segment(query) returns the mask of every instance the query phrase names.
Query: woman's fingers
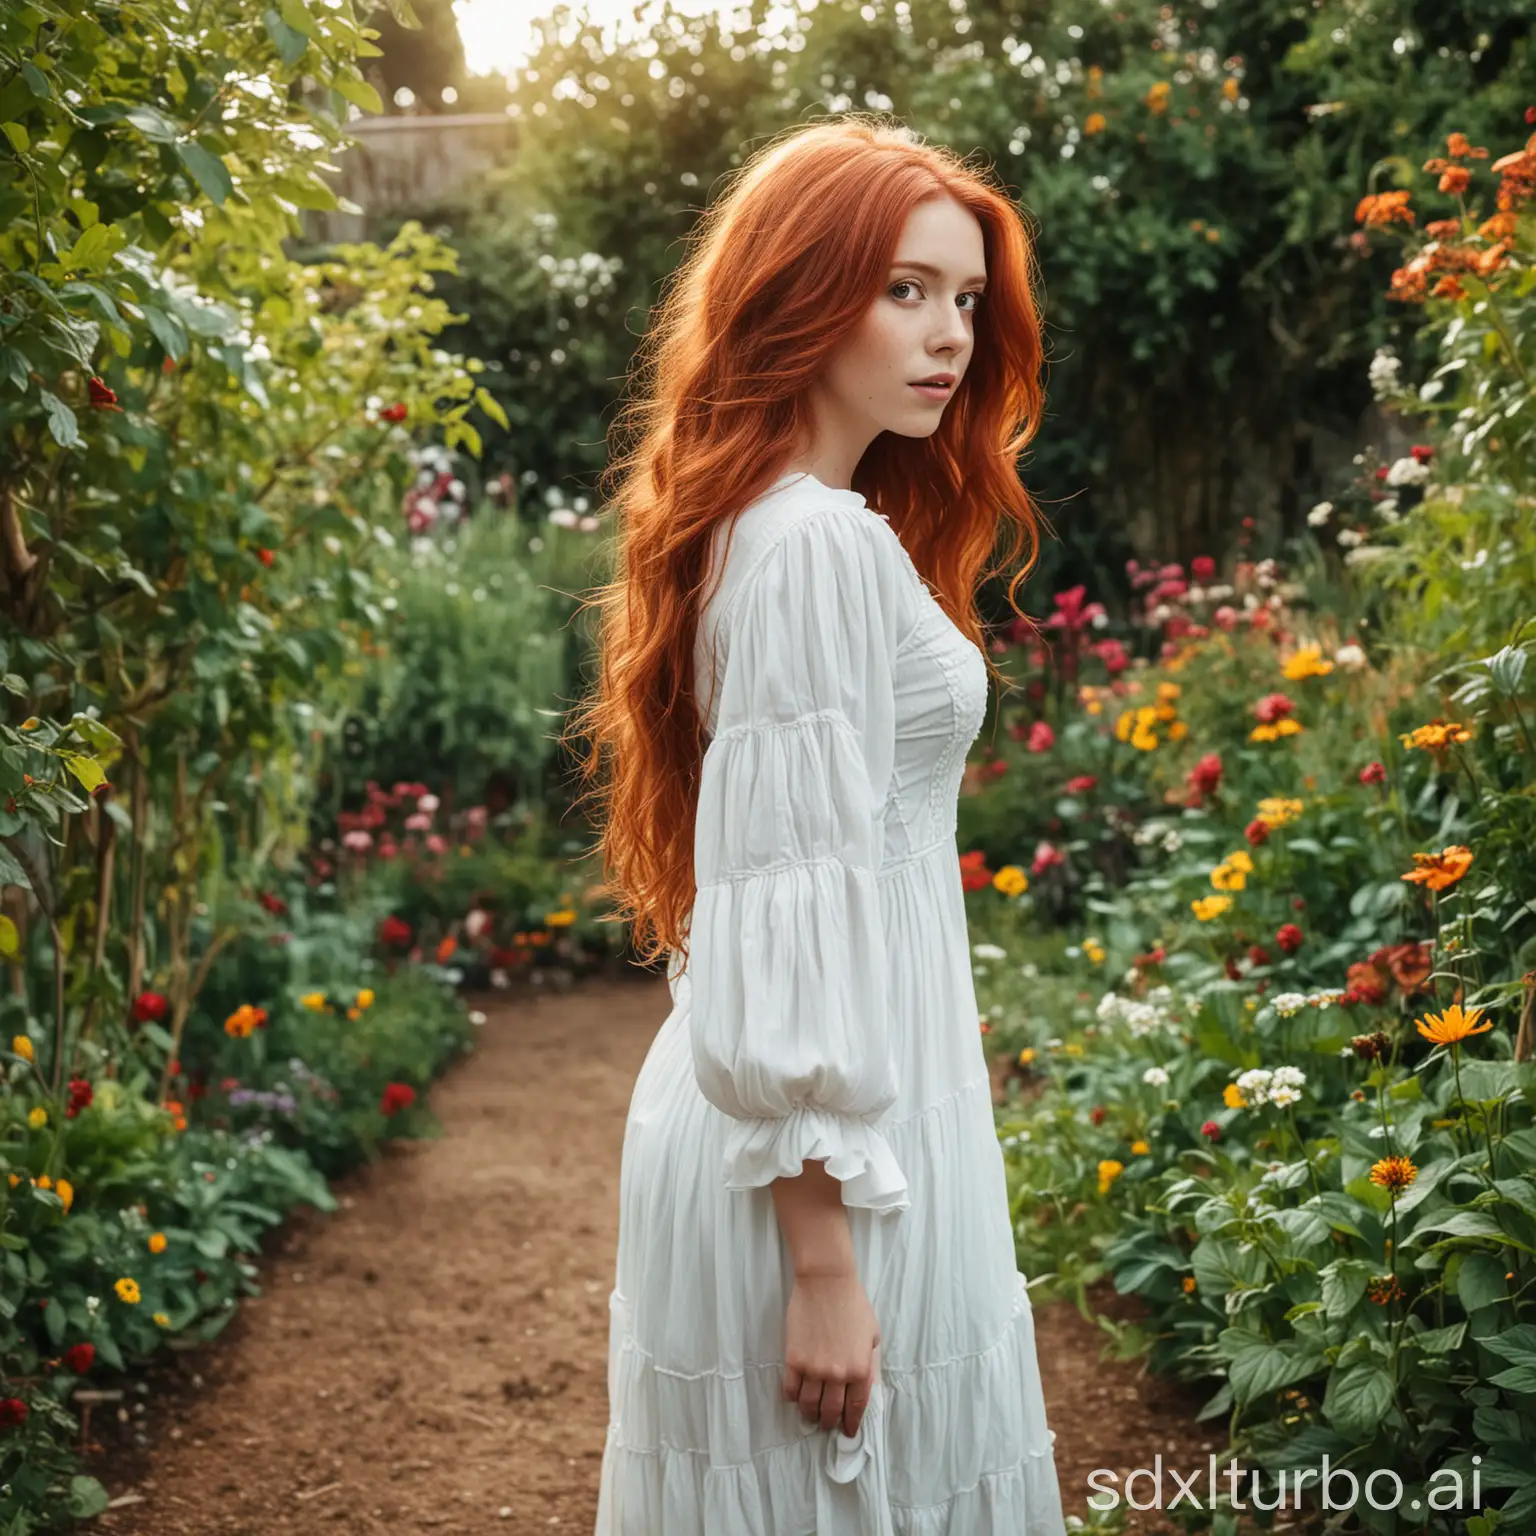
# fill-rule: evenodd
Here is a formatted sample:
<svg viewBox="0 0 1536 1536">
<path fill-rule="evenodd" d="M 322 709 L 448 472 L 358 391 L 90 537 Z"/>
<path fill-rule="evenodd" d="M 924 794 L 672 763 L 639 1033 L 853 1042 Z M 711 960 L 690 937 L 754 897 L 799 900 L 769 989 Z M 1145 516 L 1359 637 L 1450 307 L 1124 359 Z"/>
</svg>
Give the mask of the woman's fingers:
<svg viewBox="0 0 1536 1536">
<path fill-rule="evenodd" d="M 786 1365 L 783 1381 L 782 1392 L 785 1399 L 789 1401 L 794 1401 L 799 1397 L 802 1383 L 802 1372 L 792 1365 Z"/>
<path fill-rule="evenodd" d="M 819 1421 L 821 1429 L 830 1431 L 837 1427 L 842 1417 L 846 1390 L 845 1383 L 838 1381 L 828 1381 L 824 1383 L 821 1399 Z"/>
<path fill-rule="evenodd" d="M 807 1376 L 803 1379 L 799 1394 L 799 1408 L 804 1418 L 813 1421 L 820 1417 L 820 1404 L 824 1386 L 820 1379 L 812 1376 Z"/>
<path fill-rule="evenodd" d="M 870 1391 L 868 1383 L 850 1383 L 845 1396 L 842 1418 L 842 1432 L 851 1437 L 857 1434 L 869 1401 Z"/>
</svg>

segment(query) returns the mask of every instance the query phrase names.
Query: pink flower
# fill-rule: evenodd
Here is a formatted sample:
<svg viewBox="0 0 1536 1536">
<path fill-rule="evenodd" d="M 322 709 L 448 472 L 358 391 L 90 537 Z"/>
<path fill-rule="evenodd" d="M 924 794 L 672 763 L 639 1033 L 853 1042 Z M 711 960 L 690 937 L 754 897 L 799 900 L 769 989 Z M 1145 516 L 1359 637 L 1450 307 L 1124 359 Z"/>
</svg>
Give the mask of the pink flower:
<svg viewBox="0 0 1536 1536">
<path fill-rule="evenodd" d="M 357 829 L 347 832 L 342 839 L 343 845 L 352 851 L 365 852 L 372 846 L 373 841 L 372 834 L 365 830 Z"/>
<path fill-rule="evenodd" d="M 1222 759 L 1219 754 L 1214 752 L 1203 755 L 1188 773 L 1187 780 L 1190 788 L 1201 796 L 1214 794 L 1220 785 L 1223 769 Z"/>
<path fill-rule="evenodd" d="M 1386 769 L 1380 761 L 1373 761 L 1360 770 L 1358 777 L 1360 782 L 1365 785 L 1374 785 L 1384 782 L 1386 775 Z"/>
<path fill-rule="evenodd" d="M 1221 1126 L 1213 1119 L 1208 1119 L 1202 1125 L 1200 1129 L 1202 1135 L 1212 1141 L 1219 1140 L 1221 1133 Z"/>
<path fill-rule="evenodd" d="M 1052 613 L 1044 622 L 1043 628 L 1065 629 L 1074 636 L 1096 620 L 1108 617 L 1101 603 L 1085 603 L 1086 589 L 1085 585 L 1079 585 L 1055 595 L 1056 612 Z"/>
<path fill-rule="evenodd" d="M 1096 655 L 1112 677 L 1126 670 L 1130 665 L 1130 657 L 1121 641 L 1111 638 L 1096 643 L 1091 649 L 1092 654 Z"/>
<path fill-rule="evenodd" d="M 1215 576 L 1217 567 L 1214 558 L 1207 556 L 1198 556 L 1191 562 L 1191 571 L 1196 580 L 1203 583 L 1208 582 Z"/>
<path fill-rule="evenodd" d="M 1048 751 L 1055 745 L 1056 737 L 1053 728 L 1044 720 L 1036 720 L 1031 724 L 1026 744 L 1027 750 L 1033 754 L 1040 754 Z"/>
<path fill-rule="evenodd" d="M 1050 842 L 1042 840 L 1037 846 L 1031 868 L 1031 873 L 1040 877 L 1047 869 L 1065 864 L 1064 855 Z"/>
<path fill-rule="evenodd" d="M 1239 622 L 1239 615 L 1236 609 L 1229 605 L 1224 604 L 1215 610 L 1212 617 L 1217 626 L 1226 631 L 1234 631 Z"/>
<path fill-rule="evenodd" d="M 1272 724 L 1281 718 L 1290 714 L 1294 708 L 1294 703 L 1285 695 L 1277 692 L 1266 695 L 1253 705 L 1253 713 L 1262 724 Z"/>
<path fill-rule="evenodd" d="M 1078 794 L 1090 792 L 1096 787 L 1098 781 L 1095 775 L 1079 775 L 1067 780 L 1065 787 L 1067 793 Z"/>
</svg>

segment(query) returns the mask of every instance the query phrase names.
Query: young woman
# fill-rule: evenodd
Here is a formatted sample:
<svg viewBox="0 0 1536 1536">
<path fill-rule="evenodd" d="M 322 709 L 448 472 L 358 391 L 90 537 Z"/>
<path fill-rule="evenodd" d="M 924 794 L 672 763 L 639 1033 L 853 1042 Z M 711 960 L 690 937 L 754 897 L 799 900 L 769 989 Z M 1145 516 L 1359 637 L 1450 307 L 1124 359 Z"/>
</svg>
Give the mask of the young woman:
<svg viewBox="0 0 1536 1536">
<path fill-rule="evenodd" d="M 626 1126 L 609 1358 L 610 1419 L 597 1520 L 598 1536 L 1057 1536 L 1065 1526 L 1036 1362 L 1031 1305 L 1015 1252 L 973 987 L 955 834 L 960 775 L 985 713 L 989 672 L 972 593 L 1004 525 L 1033 560 L 1037 521 L 1014 462 L 1039 425 L 1041 345 L 1030 244 L 1013 203 L 977 171 L 886 120 L 859 114 L 792 131 L 747 164 L 705 218 L 650 336 L 648 388 L 627 410 L 638 439 L 614 466 L 619 571 L 603 589 L 600 684 L 576 716 L 604 802 L 603 846 L 611 888 L 646 958 L 666 958 L 673 1007 L 642 1065 Z"/>
</svg>

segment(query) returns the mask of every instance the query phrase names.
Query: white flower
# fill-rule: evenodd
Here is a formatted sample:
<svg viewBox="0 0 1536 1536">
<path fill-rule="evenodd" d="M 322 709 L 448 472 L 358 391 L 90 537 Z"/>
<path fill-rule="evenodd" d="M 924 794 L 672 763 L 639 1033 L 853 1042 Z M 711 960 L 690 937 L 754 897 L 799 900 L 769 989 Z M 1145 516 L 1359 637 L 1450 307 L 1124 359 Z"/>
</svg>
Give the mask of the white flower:
<svg viewBox="0 0 1536 1536">
<path fill-rule="evenodd" d="M 1181 834 L 1176 830 L 1171 830 L 1163 837 L 1161 845 L 1164 851 L 1171 854 L 1177 852 L 1181 849 L 1183 840 Z"/>
<path fill-rule="evenodd" d="M 1297 992 L 1286 992 L 1277 995 L 1272 1001 L 1272 1006 L 1279 1017 L 1289 1017 L 1300 1011 L 1307 1004 L 1307 999 L 1304 995 Z"/>
<path fill-rule="evenodd" d="M 1299 1090 L 1285 1085 L 1281 1085 L 1273 1088 L 1270 1092 L 1269 1097 L 1271 1102 L 1280 1107 L 1286 1107 L 1297 1102 L 1301 1096 Z"/>
<path fill-rule="evenodd" d="M 975 958 L 987 961 L 1000 961 L 1007 958 L 1007 952 L 1000 946 L 990 943 L 978 943 L 973 946 L 973 954 Z"/>
<path fill-rule="evenodd" d="M 1113 1022 L 1119 1017 L 1120 999 L 1114 992 L 1109 992 L 1102 997 L 1095 1011 L 1097 1019 L 1102 1023 L 1108 1024 Z"/>
<path fill-rule="evenodd" d="M 547 521 L 552 524 L 564 527 L 576 527 L 579 521 L 579 516 L 573 509 L 562 507 L 556 507 L 547 514 Z"/>
<path fill-rule="evenodd" d="M 1397 392 L 1400 388 L 1399 377 L 1401 362 L 1390 347 L 1382 347 L 1377 349 L 1369 366 L 1368 378 L 1374 394 L 1380 399 Z"/>
<path fill-rule="evenodd" d="M 1343 998 L 1344 992 L 1340 989 L 1323 989 L 1308 995 L 1307 1002 L 1313 1006 L 1320 1007 L 1328 1006 L 1338 1002 Z"/>
<path fill-rule="evenodd" d="M 1173 989 L 1164 983 L 1150 989 L 1146 996 L 1146 1001 L 1155 1006 L 1162 1007 L 1171 1003 L 1173 999 Z"/>
<path fill-rule="evenodd" d="M 1389 469 L 1385 482 L 1388 486 L 1395 487 L 1405 485 L 1421 485 L 1428 480 L 1430 473 L 1429 466 L 1411 456 L 1395 460 Z"/>
<path fill-rule="evenodd" d="M 1162 1067 L 1154 1065 L 1147 1067 L 1142 1076 L 1142 1082 L 1152 1086 L 1165 1086 L 1170 1080 L 1168 1072 Z"/>
<path fill-rule="evenodd" d="M 503 990 L 511 986 L 511 980 L 509 975 L 503 968 L 495 968 L 490 971 L 489 980 L 492 987 L 499 990 Z"/>
<path fill-rule="evenodd" d="M 1325 525 L 1333 513 L 1333 504 L 1327 500 L 1315 505 L 1307 515 L 1308 526 L 1317 527 Z"/>
<path fill-rule="evenodd" d="M 1354 548 L 1363 543 L 1364 535 L 1353 529 L 1346 528 L 1338 530 L 1337 541 L 1344 548 Z"/>
<path fill-rule="evenodd" d="M 1338 648 L 1334 656 L 1335 663 L 1346 671 L 1359 671 L 1367 665 L 1367 657 L 1363 647 L 1356 643 L 1350 642 Z"/>
<path fill-rule="evenodd" d="M 1236 1085 L 1243 1096 L 1250 1104 L 1256 1106 L 1265 1103 L 1272 1075 L 1269 1070 L 1261 1068 L 1247 1069 L 1236 1080 Z"/>
<path fill-rule="evenodd" d="M 1304 1070 L 1287 1064 L 1274 1069 L 1272 1076 L 1272 1088 L 1285 1087 L 1298 1089 L 1304 1085 L 1306 1080 Z"/>
<path fill-rule="evenodd" d="M 334 535 L 326 535 L 322 541 L 324 548 L 333 556 L 339 556 L 343 547 L 340 539 Z"/>
<path fill-rule="evenodd" d="M 1211 585 L 1206 591 L 1206 596 L 1209 602 L 1222 602 L 1234 596 L 1234 588 L 1226 584 Z"/>
<path fill-rule="evenodd" d="M 437 810 L 440 805 L 440 798 L 430 793 L 419 796 L 416 802 L 416 807 L 418 811 L 429 815 Z"/>
<path fill-rule="evenodd" d="M 1485 548 L 1479 550 L 1471 560 L 1463 560 L 1459 562 L 1460 568 L 1467 571 L 1479 569 L 1487 562 L 1489 551 Z"/>
<path fill-rule="evenodd" d="M 483 1011 L 477 1010 L 471 1010 L 468 1014 L 468 1020 L 472 1025 L 477 1027 L 482 1026 L 487 1022 L 487 1016 Z"/>
<path fill-rule="evenodd" d="M 1345 563 L 1352 566 L 1357 566 L 1367 564 L 1385 556 L 1389 552 L 1385 547 L 1363 545 L 1350 551 L 1345 557 Z"/>
<path fill-rule="evenodd" d="M 1020 968 L 1021 974 L 1027 979 L 1036 979 L 1039 974 L 1038 966 L 1032 962 L 1026 962 Z"/>
</svg>

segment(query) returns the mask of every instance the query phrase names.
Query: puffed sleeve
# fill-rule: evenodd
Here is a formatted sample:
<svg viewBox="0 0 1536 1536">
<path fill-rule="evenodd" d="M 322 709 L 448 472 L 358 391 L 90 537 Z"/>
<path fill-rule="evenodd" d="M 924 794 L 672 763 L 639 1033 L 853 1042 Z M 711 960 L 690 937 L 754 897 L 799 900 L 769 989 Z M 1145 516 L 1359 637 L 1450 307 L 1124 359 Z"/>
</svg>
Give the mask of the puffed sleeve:
<svg viewBox="0 0 1536 1536">
<path fill-rule="evenodd" d="M 893 669 L 906 590 L 893 532 L 868 510 L 819 510 L 789 528 L 747 575 L 724 613 L 718 719 L 702 763 L 695 837 L 696 896 L 690 923 L 691 1041 L 696 1077 L 707 1100 L 733 1118 L 725 1146 L 723 1178 L 730 1189 L 752 1189 L 801 1172 L 804 1160 L 824 1160 L 847 1205 L 894 1211 L 909 1207 L 906 1179 L 878 1123 L 898 1093 L 887 1002 L 887 967 L 879 891 L 880 815 L 893 772 L 895 723 Z"/>
</svg>

